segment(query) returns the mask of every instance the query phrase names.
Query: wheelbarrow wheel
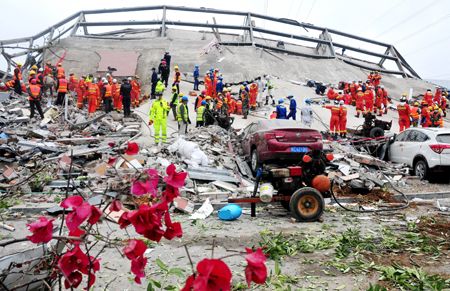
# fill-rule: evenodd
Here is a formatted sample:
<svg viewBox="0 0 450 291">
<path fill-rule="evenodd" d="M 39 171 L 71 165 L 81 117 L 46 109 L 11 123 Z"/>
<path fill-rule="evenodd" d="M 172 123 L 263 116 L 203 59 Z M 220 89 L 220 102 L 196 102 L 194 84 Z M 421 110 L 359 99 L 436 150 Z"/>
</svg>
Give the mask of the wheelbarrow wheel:
<svg viewBox="0 0 450 291">
<path fill-rule="evenodd" d="M 323 212 L 324 206 L 324 200 L 322 194 L 317 190 L 308 186 L 303 188 L 299 189 L 291 195 L 290 203 L 291 215 L 299 221 L 306 222 L 310 222 L 315 221 L 319 219 Z"/>
</svg>

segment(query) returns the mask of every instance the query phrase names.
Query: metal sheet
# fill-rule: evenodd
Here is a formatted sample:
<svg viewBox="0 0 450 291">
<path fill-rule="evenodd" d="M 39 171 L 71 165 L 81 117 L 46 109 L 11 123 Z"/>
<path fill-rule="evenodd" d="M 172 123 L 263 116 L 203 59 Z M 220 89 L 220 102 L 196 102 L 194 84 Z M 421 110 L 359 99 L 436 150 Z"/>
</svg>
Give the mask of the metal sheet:
<svg viewBox="0 0 450 291">
<path fill-rule="evenodd" d="M 206 167 L 200 167 L 196 168 L 188 168 L 187 171 L 190 179 L 196 180 L 213 181 L 221 181 L 234 183 L 238 183 L 237 179 L 234 175 L 232 171 L 217 169 Z"/>
<path fill-rule="evenodd" d="M 139 53 L 132 51 L 97 51 L 101 58 L 98 69 L 99 72 L 107 72 L 109 67 L 117 69 L 118 70 L 113 72 L 113 75 L 121 77 L 134 76 L 136 71 L 137 64 L 137 60 L 139 56 Z"/>
</svg>

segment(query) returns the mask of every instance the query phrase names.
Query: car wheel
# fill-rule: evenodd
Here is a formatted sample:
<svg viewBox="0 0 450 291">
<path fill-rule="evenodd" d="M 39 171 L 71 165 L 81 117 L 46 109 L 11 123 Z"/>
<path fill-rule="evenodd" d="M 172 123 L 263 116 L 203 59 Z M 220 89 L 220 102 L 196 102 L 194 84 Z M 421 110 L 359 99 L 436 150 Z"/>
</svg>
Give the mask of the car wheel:
<svg viewBox="0 0 450 291">
<path fill-rule="evenodd" d="M 371 138 L 374 138 L 384 136 L 384 130 L 382 128 L 378 127 L 375 127 L 371 129 L 369 134 Z"/>
<path fill-rule="evenodd" d="M 253 173 L 254 174 L 256 174 L 258 168 L 260 164 L 258 156 L 257 151 L 256 149 L 253 149 L 251 153 L 250 166 Z"/>
<path fill-rule="evenodd" d="M 414 166 L 414 174 L 422 180 L 426 179 L 428 175 L 429 171 L 428 165 L 427 164 L 425 160 L 420 160 L 416 162 Z"/>
<path fill-rule="evenodd" d="M 319 219 L 323 212 L 324 206 L 324 201 L 323 197 L 319 191 L 313 188 L 309 187 L 305 187 L 300 189 L 293 193 L 290 200 L 290 207 L 292 216 L 298 220 L 298 221 L 307 222 L 315 221 Z"/>
</svg>

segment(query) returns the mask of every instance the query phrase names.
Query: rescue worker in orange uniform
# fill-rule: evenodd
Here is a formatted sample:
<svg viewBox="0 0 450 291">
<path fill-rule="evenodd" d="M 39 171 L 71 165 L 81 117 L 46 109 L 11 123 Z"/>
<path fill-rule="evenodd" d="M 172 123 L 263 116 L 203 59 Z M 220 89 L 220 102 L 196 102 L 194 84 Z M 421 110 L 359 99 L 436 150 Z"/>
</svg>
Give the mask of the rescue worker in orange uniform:
<svg viewBox="0 0 450 291">
<path fill-rule="evenodd" d="M 346 127 L 347 121 L 347 107 L 344 105 L 345 103 L 342 99 L 339 103 L 340 106 L 339 107 L 340 112 L 339 113 L 339 133 L 341 137 L 346 138 L 347 131 Z"/>
<path fill-rule="evenodd" d="M 328 90 L 327 92 L 327 96 L 329 100 L 335 100 L 338 95 L 338 93 L 334 91 L 334 87 L 332 85 Z"/>
<path fill-rule="evenodd" d="M 77 77 L 76 77 L 74 73 L 70 73 L 69 78 L 69 84 L 68 88 L 71 92 L 75 91 L 78 86 L 78 82 L 79 82 Z"/>
<path fill-rule="evenodd" d="M 84 98 L 86 94 L 86 87 L 85 78 L 87 78 L 83 75 L 80 79 L 78 83 L 76 88 L 77 100 L 77 107 L 80 109 L 82 109 L 84 105 Z"/>
<path fill-rule="evenodd" d="M 430 113 L 431 127 L 443 127 L 443 115 L 441 110 L 438 105 L 433 105 L 435 106 L 430 106 L 432 107 L 432 111 Z"/>
<path fill-rule="evenodd" d="M 335 105 L 331 105 L 323 106 L 322 107 L 330 110 L 331 111 L 330 124 L 330 128 L 329 130 L 331 135 L 336 139 L 337 137 L 337 135 L 340 129 L 340 119 L 339 121 L 340 115 L 340 107 L 336 105 L 338 105 L 339 105 L 339 101 L 335 100 L 334 103 Z"/>
<path fill-rule="evenodd" d="M 440 103 L 442 96 L 442 92 L 440 88 L 438 87 L 436 87 L 435 93 L 433 99 L 434 102 L 438 102 L 440 105 Z"/>
<path fill-rule="evenodd" d="M 178 95 L 180 92 L 180 90 L 179 85 L 181 81 L 181 73 L 178 66 L 176 64 L 174 67 L 175 72 L 174 75 L 174 81 L 171 87 L 176 86 Z"/>
<path fill-rule="evenodd" d="M 382 77 L 378 71 L 372 76 L 372 82 L 374 86 L 379 86 L 381 81 Z"/>
<path fill-rule="evenodd" d="M 374 100 L 374 95 L 371 86 L 368 86 L 368 87 L 364 93 L 365 111 L 366 115 L 367 113 L 371 113 L 373 112 Z"/>
<path fill-rule="evenodd" d="M 358 87 L 358 84 L 357 86 L 356 81 L 354 81 L 350 84 L 349 88 L 351 96 L 352 103 L 351 104 L 355 105 L 356 103 L 356 95 Z"/>
<path fill-rule="evenodd" d="M 206 93 L 204 94 L 207 96 L 212 96 L 213 94 L 213 88 L 211 77 L 208 70 L 208 72 L 206 72 L 204 79 L 204 84 Z"/>
<path fill-rule="evenodd" d="M 41 106 L 40 102 L 41 96 L 41 88 L 36 84 L 36 80 L 34 79 L 33 79 L 30 84 L 28 90 L 29 97 L 28 98 L 30 106 L 30 119 L 32 119 L 33 118 L 35 113 L 35 109 L 37 110 L 41 118 L 44 119 L 44 115 Z"/>
<path fill-rule="evenodd" d="M 14 73 L 13 78 L 14 80 L 18 80 L 21 81 L 22 79 L 22 65 L 21 63 L 17 63 L 15 70 L 14 68 Z"/>
<path fill-rule="evenodd" d="M 239 98 L 236 102 L 236 114 L 241 115 L 243 114 L 243 103 L 241 99 Z"/>
<path fill-rule="evenodd" d="M 356 111 L 358 113 L 354 116 L 359 118 L 360 114 L 364 111 L 364 93 L 363 93 L 361 88 L 358 88 L 357 91 L 355 103 L 356 105 Z"/>
<path fill-rule="evenodd" d="M 401 132 L 410 127 L 410 115 L 411 111 L 406 98 L 407 94 L 403 93 L 401 98 L 400 99 L 400 103 L 397 105 L 397 109 L 399 117 L 399 122 L 400 132 Z"/>
<path fill-rule="evenodd" d="M 121 112 L 122 108 L 122 105 L 120 93 L 120 84 L 118 84 L 117 79 L 113 79 L 112 82 L 112 89 L 113 103 L 113 107 L 116 111 Z"/>
<path fill-rule="evenodd" d="M 61 75 L 59 79 L 58 78 L 57 89 L 57 93 L 58 93 L 55 105 L 64 105 L 65 97 L 68 90 L 68 81 L 66 80 L 64 75 Z"/>
<path fill-rule="evenodd" d="M 432 105 L 433 103 L 433 97 L 434 97 L 432 92 L 431 89 L 427 89 L 426 94 L 425 92 L 423 99 L 428 103 L 426 104 Z"/>
<path fill-rule="evenodd" d="M 203 100 L 205 100 L 205 95 L 206 91 L 204 89 L 197 97 L 194 104 L 194 110 L 195 110 L 199 107 L 200 107 Z"/>
<path fill-rule="evenodd" d="M 254 82 L 250 84 L 249 90 L 249 94 L 250 108 L 254 110 L 255 108 L 256 110 L 256 101 L 258 93 L 258 85 Z"/>
<path fill-rule="evenodd" d="M 104 89 L 103 91 L 104 83 L 106 83 L 106 79 L 104 80 L 105 82 L 99 78 L 94 78 L 93 84 L 94 83 L 97 87 L 97 89 L 99 93 L 97 95 L 96 110 L 100 109 L 101 104 L 102 104 L 103 95 Z"/>
<path fill-rule="evenodd" d="M 229 114 L 235 114 L 236 112 L 236 100 L 232 97 L 230 97 L 229 100 Z"/>
<path fill-rule="evenodd" d="M 58 63 L 57 66 L 57 71 L 56 69 L 57 77 L 56 75 L 57 79 L 59 79 L 63 77 L 61 76 L 65 76 L 65 72 L 64 68 L 63 68 L 61 63 Z"/>
<path fill-rule="evenodd" d="M 139 106 L 141 89 L 140 90 L 139 76 L 136 75 L 133 80 L 130 80 L 130 83 L 132 87 L 131 96 L 132 107 L 134 108 L 138 106 Z"/>
<path fill-rule="evenodd" d="M 112 97 L 113 93 L 112 89 L 112 85 L 111 85 L 107 82 L 104 86 L 104 94 L 103 99 L 104 109 L 105 113 L 108 113 L 112 111 Z"/>
<path fill-rule="evenodd" d="M 88 117 L 91 117 L 94 112 L 96 111 L 97 107 L 97 102 L 99 90 L 97 85 L 92 82 L 92 80 L 88 79 L 87 82 L 87 88 L 88 108 Z"/>
<path fill-rule="evenodd" d="M 52 75 L 53 73 L 53 68 L 51 64 L 51 62 L 47 62 L 44 68 L 44 76 L 47 76 L 48 74 Z"/>
<path fill-rule="evenodd" d="M 421 105 L 422 106 L 421 111 L 421 119 L 420 123 L 422 127 L 430 127 L 431 125 L 430 113 L 427 102 L 424 100 L 422 100 Z"/>
<path fill-rule="evenodd" d="M 383 101 L 384 95 L 383 91 L 381 87 L 377 87 L 376 89 L 375 106 L 375 113 L 378 113 L 378 116 L 382 116 L 383 114 L 384 109 L 384 105 Z"/>
<path fill-rule="evenodd" d="M 419 103 L 417 102 L 416 101 L 411 109 L 410 107 L 410 111 L 411 123 L 412 127 L 418 127 L 418 126 L 420 122 L 421 110 L 419 107 Z"/>
</svg>

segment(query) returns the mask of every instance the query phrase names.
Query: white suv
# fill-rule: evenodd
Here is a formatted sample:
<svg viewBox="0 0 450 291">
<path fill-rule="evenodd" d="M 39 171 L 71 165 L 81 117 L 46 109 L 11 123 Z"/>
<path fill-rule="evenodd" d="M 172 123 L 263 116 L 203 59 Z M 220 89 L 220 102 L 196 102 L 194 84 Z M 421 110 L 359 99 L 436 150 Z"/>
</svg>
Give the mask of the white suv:
<svg viewBox="0 0 450 291">
<path fill-rule="evenodd" d="M 431 172 L 441 172 L 450 169 L 450 129 L 444 128 L 409 128 L 394 137 L 389 146 L 388 155 L 390 161 L 397 163 L 404 163 L 413 169 L 413 173 L 422 179 L 427 178 Z"/>
</svg>

